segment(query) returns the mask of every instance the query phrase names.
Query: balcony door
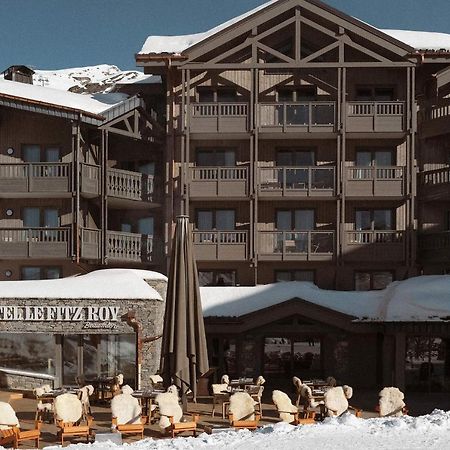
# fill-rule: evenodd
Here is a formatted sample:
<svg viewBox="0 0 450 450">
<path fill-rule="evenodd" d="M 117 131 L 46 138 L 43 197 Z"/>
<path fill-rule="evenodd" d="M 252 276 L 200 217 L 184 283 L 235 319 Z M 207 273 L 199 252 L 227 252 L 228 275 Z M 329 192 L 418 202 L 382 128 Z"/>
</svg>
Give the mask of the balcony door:
<svg viewBox="0 0 450 450">
<path fill-rule="evenodd" d="M 197 149 L 196 158 L 196 165 L 202 167 L 232 167 L 236 165 L 236 153 L 234 149 L 225 148 L 209 149 L 202 149 Z"/>
<path fill-rule="evenodd" d="M 283 232 L 278 234 L 278 238 L 276 244 L 276 251 L 278 251 L 284 247 L 286 252 L 305 253 L 308 249 L 308 245 L 309 233 L 307 232 L 315 229 L 315 211 L 311 209 L 296 209 L 294 210 L 278 210 L 276 214 L 276 224 L 277 230 Z"/>
<path fill-rule="evenodd" d="M 308 186 L 309 170 L 305 167 L 310 167 L 315 165 L 315 153 L 314 149 L 284 149 L 277 151 L 276 160 L 276 165 L 282 167 L 287 168 L 278 171 L 278 182 L 282 184 L 284 180 L 286 188 L 291 189 L 306 189 Z"/>
<path fill-rule="evenodd" d="M 42 227 L 51 228 L 55 228 L 59 227 L 59 214 L 57 209 L 53 208 L 43 208 L 43 209 L 35 207 L 25 207 L 22 212 L 23 216 L 23 226 L 26 228 L 37 228 Z"/>
<path fill-rule="evenodd" d="M 367 209 L 368 210 L 357 210 L 355 214 L 355 227 L 357 231 L 388 230 L 394 230 L 394 211 L 390 209 L 375 209 L 371 210 Z"/>
<path fill-rule="evenodd" d="M 209 231 L 213 230 L 228 231 L 235 230 L 236 223 L 235 220 L 235 211 L 230 209 L 216 209 L 212 210 L 197 210 L 197 229 L 201 231 Z"/>
</svg>

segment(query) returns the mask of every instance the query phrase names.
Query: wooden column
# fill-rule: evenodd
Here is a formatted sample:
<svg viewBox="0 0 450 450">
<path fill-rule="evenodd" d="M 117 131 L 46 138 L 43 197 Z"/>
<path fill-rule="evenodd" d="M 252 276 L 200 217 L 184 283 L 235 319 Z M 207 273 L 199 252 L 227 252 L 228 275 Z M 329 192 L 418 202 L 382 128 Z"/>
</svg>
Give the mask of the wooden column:
<svg viewBox="0 0 450 450">
<path fill-rule="evenodd" d="M 401 333 L 396 333 L 395 338 L 395 353 L 394 370 L 394 374 L 395 386 L 399 388 L 400 390 L 404 390 L 405 386 L 405 359 L 406 339 L 405 334 Z"/>
</svg>

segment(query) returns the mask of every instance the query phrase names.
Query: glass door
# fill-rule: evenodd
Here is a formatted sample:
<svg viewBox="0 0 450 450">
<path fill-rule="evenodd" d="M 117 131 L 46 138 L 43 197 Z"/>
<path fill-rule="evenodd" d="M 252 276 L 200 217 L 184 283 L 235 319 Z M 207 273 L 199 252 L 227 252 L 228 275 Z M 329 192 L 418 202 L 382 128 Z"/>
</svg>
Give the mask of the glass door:
<svg viewBox="0 0 450 450">
<path fill-rule="evenodd" d="M 77 385 L 76 377 L 82 373 L 80 365 L 82 358 L 82 342 L 79 335 L 64 335 L 62 338 L 62 355 L 63 377 L 63 385 Z"/>
</svg>

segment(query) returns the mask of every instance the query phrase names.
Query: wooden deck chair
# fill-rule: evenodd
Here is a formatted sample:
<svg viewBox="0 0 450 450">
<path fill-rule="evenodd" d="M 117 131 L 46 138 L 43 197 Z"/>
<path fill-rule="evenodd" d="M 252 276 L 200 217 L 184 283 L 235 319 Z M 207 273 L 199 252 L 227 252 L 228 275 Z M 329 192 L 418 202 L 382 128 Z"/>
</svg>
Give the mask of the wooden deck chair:
<svg viewBox="0 0 450 450">
<path fill-rule="evenodd" d="M 0 402 L 0 446 L 8 445 L 12 444 L 14 448 L 19 448 L 20 444 L 27 441 L 34 441 L 35 447 L 38 448 L 39 446 L 41 431 L 40 432 L 41 422 L 38 420 L 34 422 L 35 429 L 22 431 L 15 412 L 11 405 L 5 402 Z"/>
<path fill-rule="evenodd" d="M 220 405 L 222 412 L 222 418 L 225 419 L 226 415 L 226 409 L 229 404 L 229 399 L 230 395 L 226 392 L 229 384 L 212 384 L 213 399 L 212 410 L 212 417 L 215 417 L 216 405 Z"/>
<path fill-rule="evenodd" d="M 246 387 L 245 385 L 245 390 L 252 398 L 254 400 L 257 402 L 256 406 L 258 407 L 258 411 L 262 416 L 262 397 L 264 389 L 264 385 L 247 385 Z"/>
<path fill-rule="evenodd" d="M 45 387 L 34 388 L 33 393 L 37 401 L 36 408 L 35 421 L 53 421 L 54 417 L 53 400 L 49 400 L 45 401 L 42 400 L 43 396 L 48 392 Z"/>
<path fill-rule="evenodd" d="M 88 417 L 92 416 L 90 401 L 90 395 L 91 397 L 94 393 L 94 387 L 91 385 L 86 385 L 80 389 L 79 394 L 78 396 L 82 404 L 83 410 L 83 420 L 87 420 Z"/>
<path fill-rule="evenodd" d="M 311 424 L 315 423 L 315 411 L 299 411 L 298 407 L 292 404 L 291 400 L 287 394 L 278 390 L 274 390 L 272 396 L 272 400 L 276 407 L 279 414 L 281 420 L 288 423 L 295 425 L 304 424 Z"/>
<path fill-rule="evenodd" d="M 244 429 L 255 430 L 258 426 L 261 418 L 261 414 L 255 411 L 256 403 L 247 392 L 237 392 L 230 397 L 230 403 L 228 416 L 230 425 L 234 428 L 239 429 Z"/>
<path fill-rule="evenodd" d="M 54 405 L 56 423 L 58 430 L 58 434 L 61 445 L 64 445 L 64 437 L 84 437 L 88 443 L 90 438 L 92 429 L 93 420 L 92 416 L 88 416 L 84 424 L 82 424 L 83 408 L 81 401 L 75 394 L 66 393 L 58 396 L 55 400 Z"/>
<path fill-rule="evenodd" d="M 142 440 L 144 436 L 144 426 L 148 419 L 147 417 L 142 416 L 142 410 L 140 405 L 138 399 L 127 393 L 122 393 L 115 396 L 111 401 L 112 421 L 112 425 L 121 433 L 125 435 L 138 435 Z"/>
<path fill-rule="evenodd" d="M 173 439 L 177 434 L 185 432 L 192 432 L 194 437 L 196 437 L 197 431 L 197 424 L 200 418 L 199 414 L 193 413 L 191 421 L 187 421 L 175 422 L 174 416 L 167 416 L 169 420 L 170 424 L 166 429 L 166 432 L 169 433 Z"/>
</svg>

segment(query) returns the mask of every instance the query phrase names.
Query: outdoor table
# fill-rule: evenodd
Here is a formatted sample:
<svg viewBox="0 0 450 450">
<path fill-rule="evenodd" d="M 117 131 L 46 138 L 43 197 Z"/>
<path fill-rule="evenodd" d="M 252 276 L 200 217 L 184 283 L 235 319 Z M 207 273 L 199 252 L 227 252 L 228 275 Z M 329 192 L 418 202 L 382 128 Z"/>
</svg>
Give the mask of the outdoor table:
<svg viewBox="0 0 450 450">
<path fill-rule="evenodd" d="M 153 401 L 153 399 L 160 393 L 166 392 L 163 390 L 159 390 L 153 389 L 155 390 L 137 390 L 132 393 L 132 396 L 138 399 L 141 405 L 142 409 L 142 415 L 146 416 L 151 417 Z"/>
<path fill-rule="evenodd" d="M 243 378 L 235 379 L 231 380 L 229 385 L 232 387 L 237 387 L 249 385 L 253 385 L 254 382 L 252 378 L 247 378 L 241 377 Z"/>
</svg>

